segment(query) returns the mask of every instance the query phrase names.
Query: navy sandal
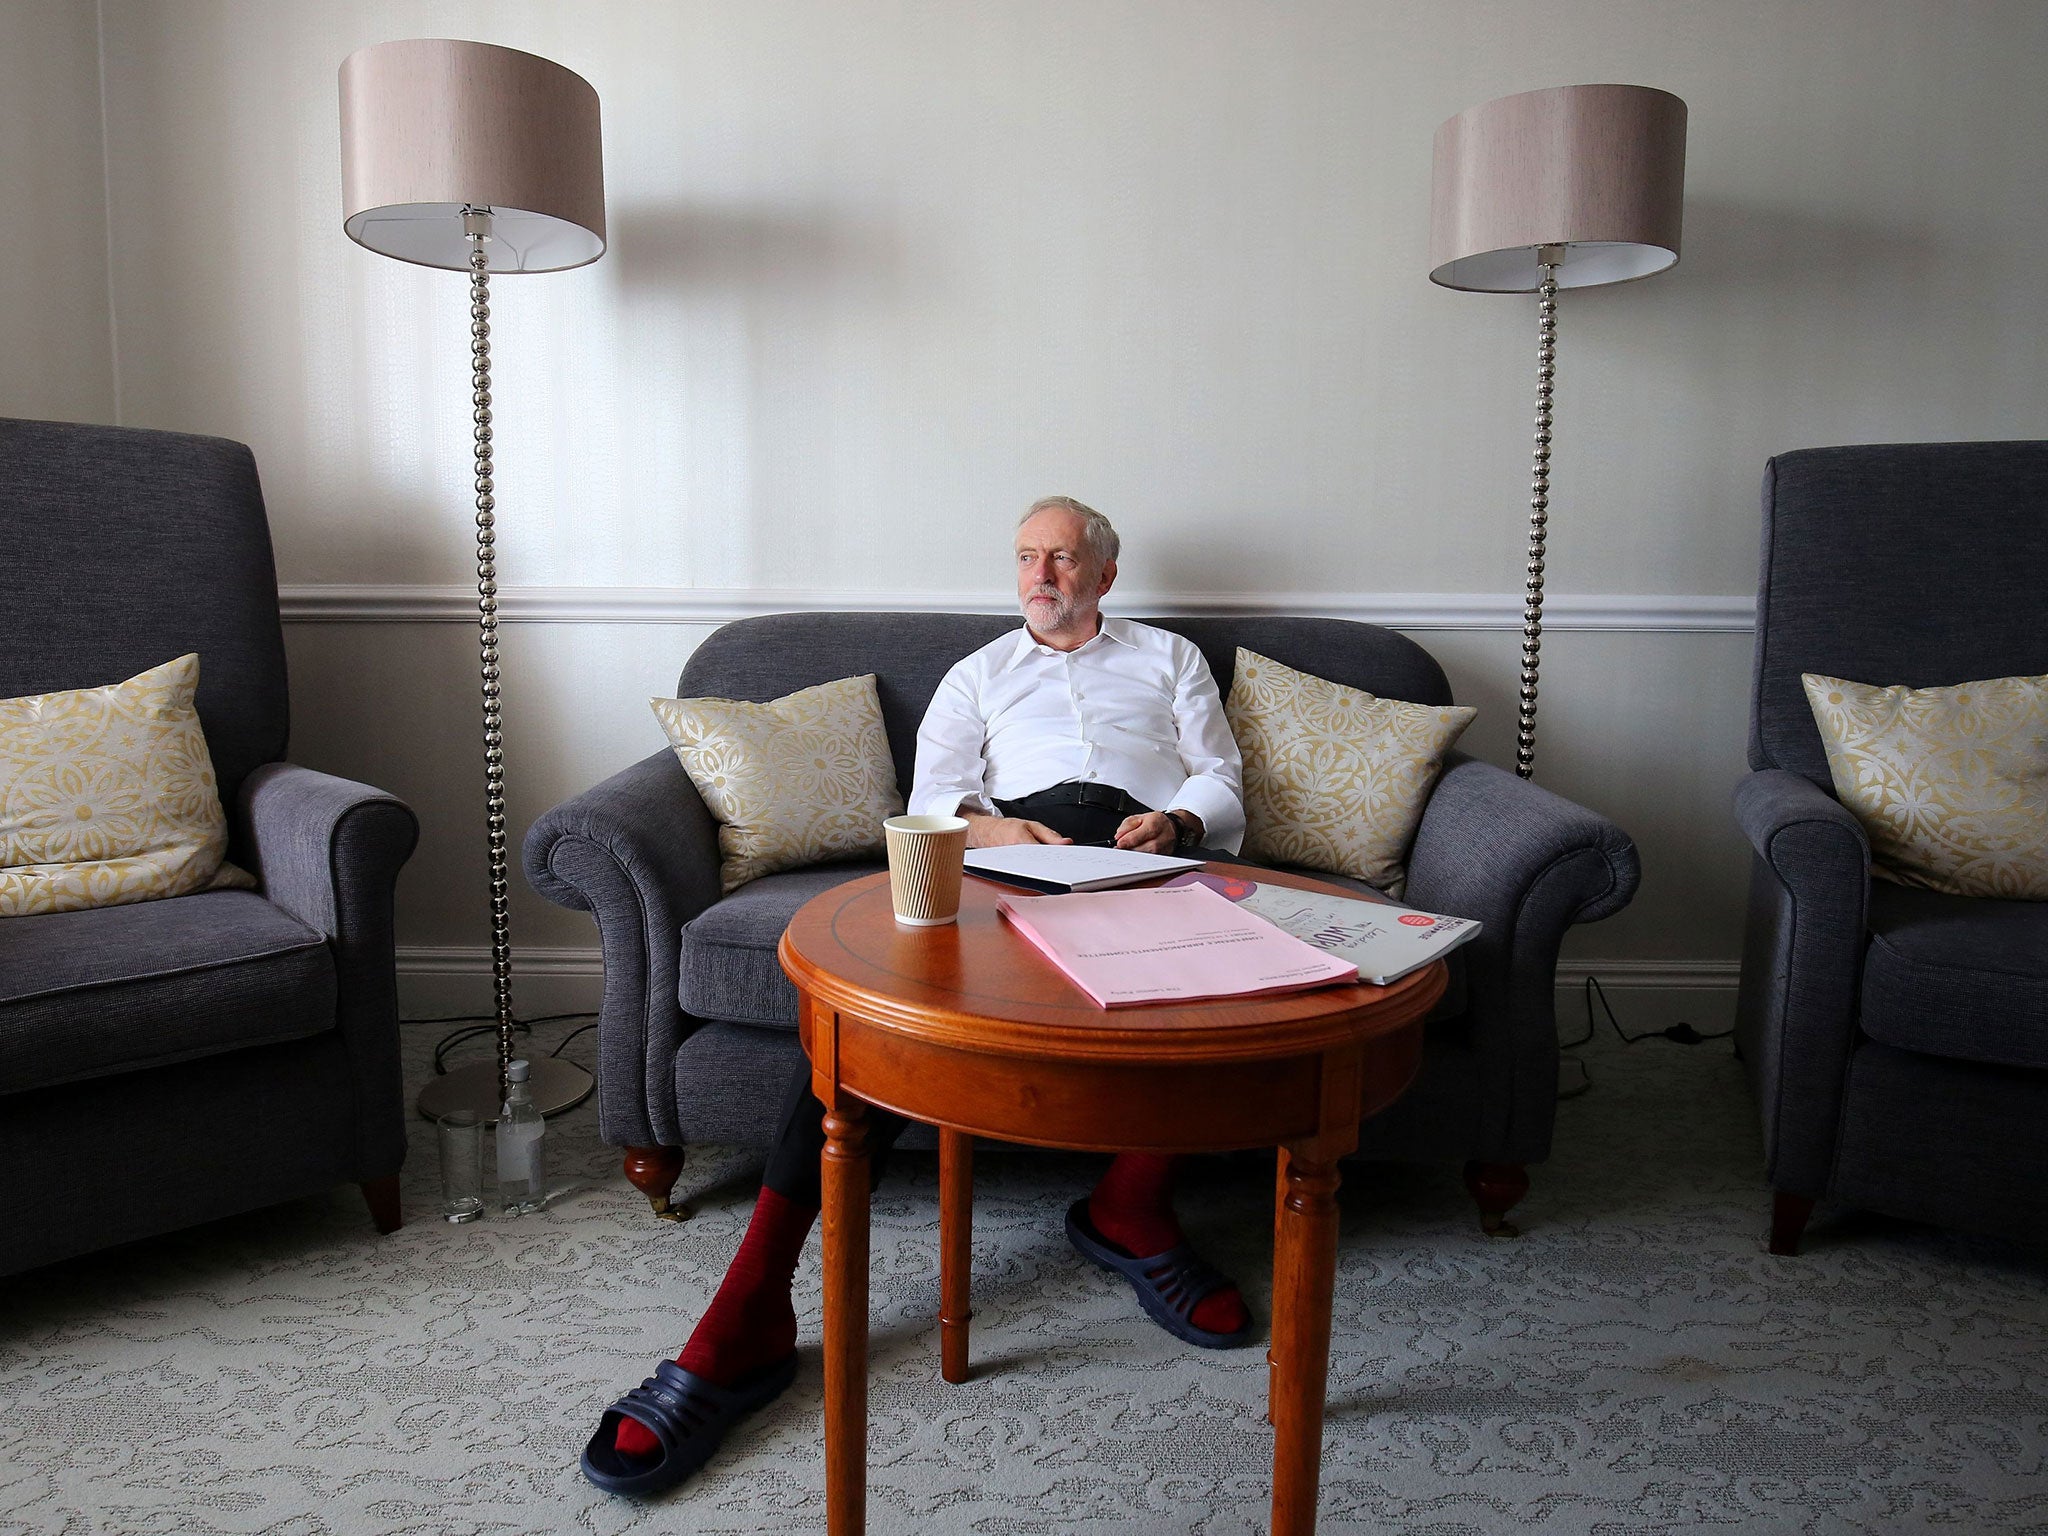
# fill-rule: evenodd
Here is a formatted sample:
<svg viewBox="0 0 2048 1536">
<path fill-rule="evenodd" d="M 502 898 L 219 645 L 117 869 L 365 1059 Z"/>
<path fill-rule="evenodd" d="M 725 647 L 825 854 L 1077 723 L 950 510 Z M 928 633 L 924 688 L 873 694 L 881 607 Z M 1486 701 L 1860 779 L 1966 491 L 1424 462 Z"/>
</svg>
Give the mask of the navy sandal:
<svg viewBox="0 0 2048 1536">
<path fill-rule="evenodd" d="M 582 1455 L 581 1468 L 586 1478 L 601 1490 L 639 1496 L 658 1492 L 681 1481 L 708 1461 L 737 1419 L 773 1400 L 794 1381 L 798 1356 L 792 1354 L 743 1378 L 731 1388 L 721 1388 L 667 1360 L 657 1366 L 654 1375 L 627 1393 L 606 1411 Z M 615 1440 L 620 1421 L 629 1418 L 639 1423 L 660 1442 L 658 1451 L 632 1457 L 617 1451 Z"/>
<path fill-rule="evenodd" d="M 1186 1243 L 1145 1258 L 1134 1257 L 1093 1229 L 1085 1198 L 1074 1203 L 1066 1214 L 1066 1231 L 1072 1245 L 1095 1264 L 1123 1275 L 1131 1284 L 1144 1311 L 1169 1333 L 1200 1348 L 1219 1349 L 1238 1347 L 1250 1341 L 1253 1330 L 1250 1322 L 1235 1332 L 1226 1334 L 1206 1331 L 1193 1324 L 1192 1314 L 1202 1300 L 1219 1290 L 1230 1288 L 1234 1283 L 1203 1260 Z"/>
</svg>

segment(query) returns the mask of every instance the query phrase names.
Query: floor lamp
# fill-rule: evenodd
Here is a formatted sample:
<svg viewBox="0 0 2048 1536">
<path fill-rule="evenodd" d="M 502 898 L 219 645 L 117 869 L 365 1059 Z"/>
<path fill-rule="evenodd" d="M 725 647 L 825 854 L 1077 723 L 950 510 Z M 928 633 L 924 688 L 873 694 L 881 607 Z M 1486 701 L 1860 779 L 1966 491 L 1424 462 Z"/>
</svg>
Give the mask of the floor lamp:
<svg viewBox="0 0 2048 1536">
<path fill-rule="evenodd" d="M 1679 259 L 1687 108 L 1679 98 L 1661 90 L 1630 85 L 1596 84 L 1538 90 L 1505 97 L 1466 110 L 1443 123 L 1435 133 L 1430 262 L 1432 282 L 1457 290 L 1538 294 L 1538 370 L 1516 754 L 1519 777 L 1533 774 L 1555 366 L 1557 291 L 1639 279 L 1668 268 Z"/>
<path fill-rule="evenodd" d="M 606 248 L 598 97 L 586 80 L 556 63 L 510 48 L 468 41 L 414 38 L 371 45 L 349 55 L 339 70 L 345 233 L 370 251 L 420 265 L 469 272 L 478 602 L 497 1060 L 437 1076 L 421 1094 L 418 1110 L 431 1118 L 461 1108 L 493 1122 L 505 1098 L 513 1028 L 493 491 L 489 322 L 489 274 L 555 271 L 594 262 Z M 593 1078 L 574 1063 L 547 1056 L 532 1063 L 531 1092 L 543 1113 L 559 1112 L 589 1096 Z"/>
</svg>

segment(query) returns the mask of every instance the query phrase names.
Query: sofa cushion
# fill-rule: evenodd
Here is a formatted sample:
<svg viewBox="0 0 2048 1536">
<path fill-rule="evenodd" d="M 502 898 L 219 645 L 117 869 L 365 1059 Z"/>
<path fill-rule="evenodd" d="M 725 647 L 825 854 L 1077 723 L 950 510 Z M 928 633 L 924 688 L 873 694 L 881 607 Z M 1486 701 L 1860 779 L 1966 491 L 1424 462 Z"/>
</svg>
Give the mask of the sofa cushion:
<svg viewBox="0 0 2048 1536">
<path fill-rule="evenodd" d="M 251 888 L 254 878 L 225 862 L 228 822 L 218 795 L 209 750 L 193 702 L 200 676 L 200 656 L 191 652 L 114 684 L 0 700 L 0 916 L 38 915 L 173 897 L 204 889 Z"/>
<path fill-rule="evenodd" d="M 324 937 L 252 892 L 220 891 L 119 906 L 0 920 L 0 1095 L 319 1034 L 335 1025 L 336 985 L 332 956 Z"/>
<path fill-rule="evenodd" d="M 677 757 L 719 829 L 721 891 L 727 894 L 764 875 L 815 864 L 875 857 L 884 850 L 882 822 L 903 812 L 872 673 L 830 681 L 763 703 L 705 697 L 649 700 Z"/>
<path fill-rule="evenodd" d="M 816 895 L 846 881 L 883 870 L 883 863 L 863 861 L 814 866 L 755 879 L 713 904 L 681 929 L 678 998 L 684 1011 L 701 1019 L 743 1023 L 795 1031 L 798 996 L 778 964 L 777 949 L 783 932 L 798 909 Z"/>
<path fill-rule="evenodd" d="M 1992 899 L 2048 900 L 2048 675 L 1984 679 L 1943 687 L 1880 686 L 1806 672 L 1802 678 L 1821 733 L 1837 797 L 1861 822 L 1870 844 L 1873 873 L 1907 886 Z"/>
<path fill-rule="evenodd" d="M 1969 898 L 1872 881 L 1869 908 L 1871 939 L 1864 966 L 1861 1026 L 1870 1037 L 1902 1050 L 2016 1067 L 2048 1068 L 2048 903 Z"/>
<path fill-rule="evenodd" d="M 1470 707 L 1405 702 L 1327 681 L 1240 647 L 1225 713 L 1243 756 L 1246 855 L 1356 877 L 1398 898 L 1406 882 L 1405 860 L 1447 753 L 1477 713 Z"/>
</svg>

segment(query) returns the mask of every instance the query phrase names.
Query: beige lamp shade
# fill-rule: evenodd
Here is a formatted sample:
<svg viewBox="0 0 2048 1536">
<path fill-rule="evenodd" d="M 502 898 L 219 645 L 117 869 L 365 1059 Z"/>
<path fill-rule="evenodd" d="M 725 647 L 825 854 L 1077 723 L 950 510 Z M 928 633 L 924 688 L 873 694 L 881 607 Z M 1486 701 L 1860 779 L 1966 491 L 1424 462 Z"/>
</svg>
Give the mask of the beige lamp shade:
<svg viewBox="0 0 2048 1536">
<path fill-rule="evenodd" d="M 606 250 L 599 100 L 589 82 L 560 64 L 514 49 L 471 41 L 411 38 L 368 46 L 348 56 L 339 71 L 345 233 L 360 244 L 382 254 L 428 266 L 468 270 L 472 243 L 463 227 L 465 208 L 487 209 L 493 216 L 485 253 L 492 273 L 551 271 L 588 264 Z"/>
<path fill-rule="evenodd" d="M 1494 292 L 1534 292 L 1542 281 L 1538 252 L 1544 247 L 1563 248 L 1556 276 L 1559 288 L 1592 286 L 1649 276 L 1679 259 L 1687 112 L 1684 101 L 1660 89 L 1618 84 L 1588 84 L 1525 92 L 1472 107 L 1441 124 L 1435 136 L 1430 259 L 1430 280 L 1448 288 Z"/>
</svg>

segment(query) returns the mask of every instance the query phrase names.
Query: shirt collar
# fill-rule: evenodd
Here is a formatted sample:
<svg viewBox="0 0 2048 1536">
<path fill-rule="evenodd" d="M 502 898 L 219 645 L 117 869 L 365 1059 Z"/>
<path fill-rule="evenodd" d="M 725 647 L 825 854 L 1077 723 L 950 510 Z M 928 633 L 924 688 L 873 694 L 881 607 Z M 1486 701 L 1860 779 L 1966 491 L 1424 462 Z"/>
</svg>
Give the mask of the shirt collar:
<svg viewBox="0 0 2048 1536">
<path fill-rule="evenodd" d="M 1136 641 L 1128 632 L 1128 621 L 1104 615 L 1100 620 L 1099 634 L 1068 654 L 1075 654 L 1095 644 L 1098 639 L 1135 649 Z M 1017 633 L 1017 640 L 1005 663 L 1005 668 L 1014 667 L 1028 654 L 1044 648 L 1034 637 L 1027 623 Z"/>
</svg>

